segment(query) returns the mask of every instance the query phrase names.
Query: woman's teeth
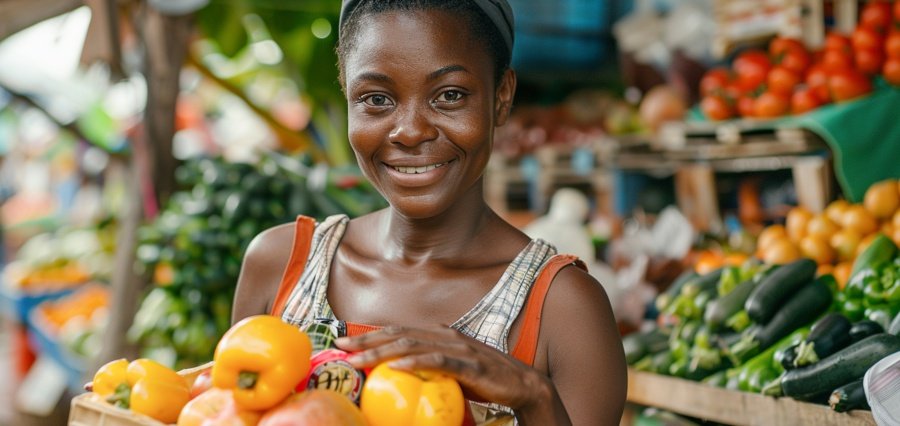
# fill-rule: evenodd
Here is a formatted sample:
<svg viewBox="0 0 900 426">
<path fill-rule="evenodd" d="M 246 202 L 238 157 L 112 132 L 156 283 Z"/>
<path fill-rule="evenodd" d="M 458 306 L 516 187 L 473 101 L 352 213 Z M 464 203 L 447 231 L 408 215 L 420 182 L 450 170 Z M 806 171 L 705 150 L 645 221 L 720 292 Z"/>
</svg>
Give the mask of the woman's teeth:
<svg viewBox="0 0 900 426">
<path fill-rule="evenodd" d="M 436 164 L 426 166 L 416 167 L 392 166 L 395 170 L 401 173 L 410 174 L 419 174 L 427 172 L 443 166 L 447 164 L 447 162 Z"/>
</svg>

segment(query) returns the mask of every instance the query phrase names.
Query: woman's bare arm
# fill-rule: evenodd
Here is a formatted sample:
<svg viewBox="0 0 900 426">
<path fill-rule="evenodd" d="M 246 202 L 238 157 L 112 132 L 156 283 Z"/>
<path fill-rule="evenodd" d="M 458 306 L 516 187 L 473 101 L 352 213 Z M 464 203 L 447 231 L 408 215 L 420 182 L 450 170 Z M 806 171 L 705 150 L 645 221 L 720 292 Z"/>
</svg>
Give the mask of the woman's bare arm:
<svg viewBox="0 0 900 426">
<path fill-rule="evenodd" d="M 623 411 L 627 385 L 627 372 L 621 340 L 607 295 L 600 284 L 588 274 L 574 267 L 565 268 L 556 276 L 545 301 L 540 334 L 540 348 L 546 349 L 550 378 L 558 395 L 573 425 L 618 425 Z"/>
<path fill-rule="evenodd" d="M 288 262 L 293 244 L 294 224 L 290 223 L 273 227 L 257 235 L 251 242 L 246 250 L 237 284 L 232 314 L 232 324 L 249 316 L 268 313 L 276 295 L 286 266 Z"/>
</svg>

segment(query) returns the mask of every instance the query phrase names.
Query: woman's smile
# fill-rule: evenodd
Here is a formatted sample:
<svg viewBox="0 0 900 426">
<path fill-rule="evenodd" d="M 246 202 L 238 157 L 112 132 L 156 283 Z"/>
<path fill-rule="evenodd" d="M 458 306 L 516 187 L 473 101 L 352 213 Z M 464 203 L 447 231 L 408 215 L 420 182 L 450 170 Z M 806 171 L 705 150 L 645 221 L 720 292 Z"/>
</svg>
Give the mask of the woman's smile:
<svg viewBox="0 0 900 426">
<path fill-rule="evenodd" d="M 431 185 L 440 182 L 452 166 L 453 160 L 440 162 L 433 162 L 422 165 L 401 165 L 401 163 L 392 164 L 384 163 L 391 179 L 395 185 L 402 187 L 421 187 Z"/>
</svg>

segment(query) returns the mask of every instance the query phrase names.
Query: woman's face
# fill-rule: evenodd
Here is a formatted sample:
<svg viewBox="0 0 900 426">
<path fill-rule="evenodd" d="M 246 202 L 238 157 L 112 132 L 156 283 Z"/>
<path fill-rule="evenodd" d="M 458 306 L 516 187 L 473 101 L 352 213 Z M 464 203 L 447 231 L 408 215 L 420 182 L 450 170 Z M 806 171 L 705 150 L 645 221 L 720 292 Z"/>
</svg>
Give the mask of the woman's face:
<svg viewBox="0 0 900 426">
<path fill-rule="evenodd" d="M 477 191 L 490 154 L 494 127 L 505 122 L 515 85 L 514 75 L 509 71 L 498 88 L 493 79 L 493 63 L 485 46 L 472 36 L 464 19 L 444 11 L 430 10 L 411 12 L 387 12 L 367 17 L 359 28 L 355 46 L 344 61 L 348 102 L 348 124 L 349 138 L 362 171 L 397 211 L 411 218 L 433 217 L 445 211 L 468 192 Z"/>
</svg>

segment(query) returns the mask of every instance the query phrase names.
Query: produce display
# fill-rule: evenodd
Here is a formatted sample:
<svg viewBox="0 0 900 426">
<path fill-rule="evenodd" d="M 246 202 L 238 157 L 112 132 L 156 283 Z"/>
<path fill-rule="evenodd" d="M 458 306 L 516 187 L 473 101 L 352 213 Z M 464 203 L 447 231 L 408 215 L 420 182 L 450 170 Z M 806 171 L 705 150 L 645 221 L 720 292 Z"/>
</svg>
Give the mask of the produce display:
<svg viewBox="0 0 900 426">
<path fill-rule="evenodd" d="M 108 321 L 109 291 L 105 286 L 98 284 L 88 284 L 77 290 L 68 296 L 57 300 L 44 302 L 38 305 L 32 313 L 30 319 L 33 326 L 40 329 L 42 333 L 62 345 L 70 353 L 82 360 L 88 360 L 98 355 L 101 347 L 100 339 Z"/>
<path fill-rule="evenodd" d="M 792 208 L 788 213 L 784 225 L 776 224 L 763 229 L 757 241 L 756 255 L 768 263 L 785 263 L 804 257 L 815 260 L 821 273 L 832 272 L 841 287 L 848 283 L 856 257 L 881 235 L 883 239 L 892 240 L 895 245 L 900 245 L 900 183 L 893 178 L 874 184 L 866 191 L 862 204 L 850 204 L 843 200 L 838 200 L 829 204 L 823 212 L 815 214 L 801 207 Z"/>
<path fill-rule="evenodd" d="M 867 407 L 861 380 L 866 371 L 879 360 L 900 350 L 900 256 L 896 245 L 885 235 L 877 232 L 857 256 L 854 248 L 847 284 L 840 285 L 830 270 L 824 270 L 817 260 L 797 255 L 767 262 L 752 257 L 739 266 L 724 266 L 704 274 L 688 271 L 655 300 L 660 313 L 656 328 L 626 336 L 623 340 L 627 362 L 637 370 L 679 377 L 729 389 L 775 396 L 788 396 L 799 400 L 830 405 L 836 412 Z M 760 255 L 771 249 L 760 238 Z"/>
<path fill-rule="evenodd" d="M 318 218 L 340 213 L 356 216 L 384 206 L 383 200 L 354 169 L 336 170 L 321 167 L 315 168 L 302 160 L 268 152 L 257 164 L 229 163 L 216 157 L 189 161 L 177 170 L 178 181 L 186 190 L 174 194 L 167 207 L 153 222 L 140 230 L 141 243 L 137 250 L 138 261 L 151 272 L 155 286 L 144 298 L 128 336 L 142 346 L 144 355 L 180 368 L 199 364 L 212 358 L 215 343 L 229 327 L 231 306 L 244 252 L 253 237 L 267 228 L 294 220 L 299 213 Z"/>
<path fill-rule="evenodd" d="M 801 41 L 781 37 L 774 39 L 768 46 L 767 51 L 752 49 L 740 53 L 733 61 L 730 68 L 714 68 L 704 75 L 700 84 L 701 97 L 700 108 L 709 120 L 724 120 L 736 117 L 771 118 L 804 113 L 832 102 L 844 102 L 864 96 L 873 90 L 872 77 L 881 76 L 890 84 L 900 87 L 900 4 L 872 0 L 863 6 L 858 25 L 850 36 L 832 32 L 828 33 L 822 50 L 810 51 Z"/>
<path fill-rule="evenodd" d="M 194 426 L 213 424 L 274 426 L 333 425 L 415 425 L 456 426 L 473 423 L 460 387 L 453 378 L 431 371 L 406 372 L 393 369 L 384 363 L 369 371 L 357 371 L 335 353 L 343 352 L 329 345 L 320 330 L 303 331 L 272 316 L 260 315 L 244 319 L 229 329 L 218 343 L 211 367 L 191 370 L 179 373 L 149 359 L 115 360 L 101 367 L 94 375 L 91 398 L 150 417 L 161 423 Z M 352 369 L 361 379 L 360 403 L 355 402 L 354 393 L 347 393 L 339 376 L 331 376 L 332 380 L 315 380 L 317 356 L 324 353 L 327 360 L 345 364 L 335 372 Z"/>
</svg>

